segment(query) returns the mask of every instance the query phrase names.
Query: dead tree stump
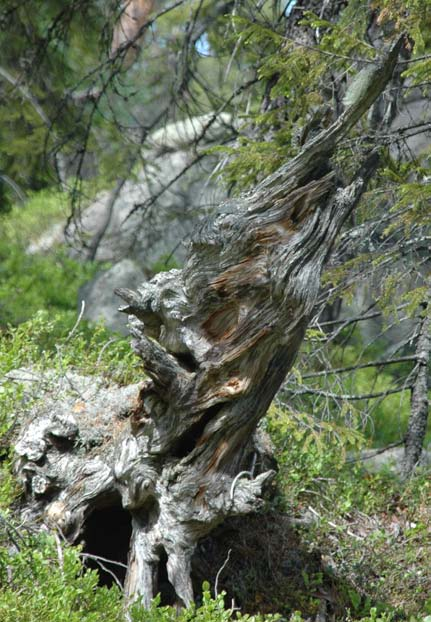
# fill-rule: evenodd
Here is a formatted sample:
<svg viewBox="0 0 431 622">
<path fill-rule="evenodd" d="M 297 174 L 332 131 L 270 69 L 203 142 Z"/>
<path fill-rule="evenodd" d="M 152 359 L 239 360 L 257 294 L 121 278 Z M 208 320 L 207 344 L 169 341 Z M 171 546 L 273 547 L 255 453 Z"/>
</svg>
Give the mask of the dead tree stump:
<svg viewBox="0 0 431 622">
<path fill-rule="evenodd" d="M 28 490 L 30 506 L 35 497 L 47 516 L 75 539 L 87 515 L 96 504 L 119 493 L 123 507 L 131 513 L 133 527 L 125 588 L 130 599 L 141 595 L 146 605 L 158 591 L 157 579 L 160 560 L 165 557 L 168 577 L 180 605 L 188 605 L 193 599 L 190 569 L 195 544 L 228 516 L 250 513 L 261 508 L 263 487 L 274 477 L 274 470 L 255 472 L 250 455 L 251 438 L 294 361 L 312 313 L 319 290 L 321 272 L 339 230 L 359 200 L 378 165 L 377 149 L 372 150 L 347 184 L 339 180 L 330 163 L 335 147 L 381 94 L 390 79 L 402 44 L 401 40 L 383 57 L 357 99 L 330 127 L 304 145 L 300 153 L 248 194 L 222 205 L 219 214 L 195 233 L 184 269 L 158 274 L 136 292 L 121 289 L 117 292 L 126 303 L 121 310 L 129 315 L 134 348 L 142 359 L 149 379 L 141 386 L 133 406 L 125 400 L 121 426 L 91 463 L 79 443 L 79 422 L 56 427 L 53 415 L 43 430 L 44 448 L 33 455 L 21 438 L 19 470 Z M 43 471 L 59 469 L 62 460 L 61 478 L 43 488 Z"/>
</svg>

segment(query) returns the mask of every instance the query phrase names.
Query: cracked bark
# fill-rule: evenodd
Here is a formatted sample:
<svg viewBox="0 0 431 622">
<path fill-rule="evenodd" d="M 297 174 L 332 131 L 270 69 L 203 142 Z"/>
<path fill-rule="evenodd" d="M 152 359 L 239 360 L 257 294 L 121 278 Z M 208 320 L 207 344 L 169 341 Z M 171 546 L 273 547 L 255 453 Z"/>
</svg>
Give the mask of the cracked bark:
<svg viewBox="0 0 431 622">
<path fill-rule="evenodd" d="M 76 539 L 91 509 L 119 494 L 124 508 L 132 514 L 133 530 L 125 589 L 130 600 L 140 596 L 147 606 L 157 591 L 157 570 L 162 558 L 167 558 L 166 569 L 179 605 L 188 605 L 193 599 L 189 562 L 197 542 L 229 516 L 246 514 L 262 507 L 262 491 L 274 476 L 274 470 L 263 467 L 254 469 L 251 454 L 263 455 L 252 439 L 257 426 L 292 365 L 306 330 L 319 290 L 321 270 L 343 222 L 359 200 L 378 165 L 378 157 L 372 152 L 347 186 L 343 186 L 331 169 L 330 158 L 337 144 L 382 93 L 392 74 L 402 43 L 401 39 L 377 66 L 366 92 L 329 127 L 304 146 L 299 154 L 247 195 L 223 204 L 218 215 L 195 234 L 184 269 L 158 274 L 136 292 L 121 289 L 117 292 L 125 302 L 122 311 L 129 314 L 134 348 L 142 359 L 149 379 L 140 387 L 137 400 L 132 403 L 128 394 L 110 419 L 116 421 L 115 430 L 90 465 L 86 454 L 75 449 L 82 434 L 78 425 L 67 424 L 67 402 L 57 402 L 43 427 L 36 430 L 46 443 L 32 454 L 29 428 L 22 433 L 18 471 L 27 488 L 30 506 L 35 499 L 46 520 L 58 524 L 71 540 Z M 54 441 L 63 436 L 69 446 L 70 466 Z M 50 468 L 59 471 L 50 485 L 47 472 Z"/>
</svg>

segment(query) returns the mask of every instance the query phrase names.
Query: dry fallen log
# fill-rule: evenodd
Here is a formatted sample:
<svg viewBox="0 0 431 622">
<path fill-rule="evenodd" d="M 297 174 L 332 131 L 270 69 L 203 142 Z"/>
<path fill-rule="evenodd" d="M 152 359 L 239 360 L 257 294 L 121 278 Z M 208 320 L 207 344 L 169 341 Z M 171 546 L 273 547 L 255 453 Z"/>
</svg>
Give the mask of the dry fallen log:
<svg viewBox="0 0 431 622">
<path fill-rule="evenodd" d="M 294 361 L 316 301 L 322 269 L 341 226 L 356 205 L 379 163 L 375 151 L 366 158 L 350 182 L 343 185 L 331 168 L 331 155 L 339 142 L 380 95 L 390 79 L 402 44 L 401 39 L 381 62 L 358 98 L 333 125 L 305 145 L 297 156 L 264 181 L 251 193 L 222 206 L 219 214 L 196 233 L 184 269 L 162 273 L 136 291 L 118 290 L 126 305 L 121 310 L 129 314 L 134 348 L 142 359 L 149 379 L 140 387 L 135 403 L 126 402 L 113 438 L 94 457 L 102 463 L 92 471 L 80 443 L 79 417 L 75 415 L 75 427 L 58 426 L 52 413 L 55 407 L 67 415 L 67 402 L 53 405 L 42 435 L 46 442 L 42 453 L 32 454 L 28 427 L 18 447 L 19 471 L 28 491 L 29 505 L 35 503 L 74 540 L 82 529 L 87 514 L 120 493 L 123 507 L 131 513 L 133 526 L 125 589 L 130 598 L 141 596 L 147 605 L 158 590 L 159 565 L 166 559 L 167 576 L 180 606 L 192 602 L 191 557 L 197 542 L 229 516 L 249 513 L 261 508 L 263 487 L 273 478 L 274 470 L 254 467 L 252 436 Z M 64 466 L 51 489 L 35 482 L 37 468 L 41 478 L 48 469 L 58 470 L 61 460 Z M 73 471 L 68 478 L 65 459 L 75 459 Z M 57 438 L 65 447 L 62 454 Z"/>
</svg>

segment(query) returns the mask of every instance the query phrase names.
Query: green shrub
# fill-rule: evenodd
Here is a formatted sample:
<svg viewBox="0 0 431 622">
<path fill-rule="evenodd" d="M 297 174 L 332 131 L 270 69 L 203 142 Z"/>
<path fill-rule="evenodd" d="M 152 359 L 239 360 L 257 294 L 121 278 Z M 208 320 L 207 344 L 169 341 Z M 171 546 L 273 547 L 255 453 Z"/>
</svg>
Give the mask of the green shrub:
<svg viewBox="0 0 431 622">
<path fill-rule="evenodd" d="M 131 606 L 127 616 L 122 591 L 116 585 L 110 588 L 98 586 L 98 572 L 84 568 L 78 547 L 65 546 L 58 538 L 42 533 L 33 536 L 21 534 L 11 527 L 10 532 L 18 547 L 18 551 L 10 552 L 6 546 L 0 549 L 0 619 L 4 622 L 126 622 L 127 618 L 131 622 L 192 622 L 228 622 L 233 617 L 240 622 L 276 622 L 280 616 L 252 616 L 235 613 L 225 606 L 223 593 L 213 600 L 210 595 L 209 586 L 205 584 L 201 606 L 194 605 L 179 612 L 175 607 L 161 606 L 159 597 L 155 598 L 150 609 L 144 609 L 139 602 Z M 3 545 L 7 539 L 3 529 Z"/>
<path fill-rule="evenodd" d="M 34 370 L 56 369 L 60 372 L 71 367 L 80 374 L 103 375 L 108 379 L 123 384 L 135 381 L 142 378 L 142 370 L 139 359 L 133 354 L 128 339 L 118 335 L 114 335 L 101 325 L 91 326 L 83 321 L 72 330 L 73 323 L 76 323 L 76 315 L 62 313 L 50 314 L 46 309 L 36 313 L 32 319 L 0 332 L 0 379 L 11 370 L 31 366 Z"/>
<path fill-rule="evenodd" d="M 11 554 L 6 548 L 0 549 L 0 619 L 4 622 L 99 622 L 117 622 L 124 620 L 120 590 L 115 587 L 109 589 L 97 586 L 98 578 L 97 572 L 83 569 L 78 549 L 63 546 L 51 536 L 40 534 L 35 537 L 28 537 L 18 540 L 20 548 L 19 553 Z"/>
<path fill-rule="evenodd" d="M 70 319 L 76 312 L 78 288 L 86 281 L 90 279 L 101 266 L 95 263 L 81 263 L 70 258 L 63 247 L 59 246 L 45 254 L 28 252 L 28 245 L 58 221 L 65 222 L 66 208 L 63 194 L 44 191 L 37 193 L 23 206 L 13 208 L 10 212 L 0 215 L 0 327 L 9 324 L 16 325 L 33 317 L 41 309 L 46 309 L 51 312 L 62 311 L 69 314 Z"/>
<path fill-rule="evenodd" d="M 0 327 L 8 324 L 17 325 L 33 317 L 38 310 L 46 309 L 51 312 L 60 311 L 69 312 L 70 317 L 76 314 L 77 300 L 77 291 L 80 285 L 92 278 L 99 267 L 95 264 L 82 264 L 68 257 L 64 249 L 59 249 L 47 255 L 28 255 L 20 244 L 5 244 L 0 241 Z"/>
</svg>

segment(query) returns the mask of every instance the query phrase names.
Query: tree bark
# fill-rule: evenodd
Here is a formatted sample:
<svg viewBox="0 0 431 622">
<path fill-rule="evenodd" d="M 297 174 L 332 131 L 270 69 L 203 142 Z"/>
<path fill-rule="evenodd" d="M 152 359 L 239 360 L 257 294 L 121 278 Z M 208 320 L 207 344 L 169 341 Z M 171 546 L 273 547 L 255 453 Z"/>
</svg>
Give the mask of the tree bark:
<svg viewBox="0 0 431 622">
<path fill-rule="evenodd" d="M 411 405 L 407 431 L 405 439 L 404 452 L 404 457 L 402 467 L 402 474 L 404 478 L 410 477 L 419 462 L 422 453 L 427 427 L 429 408 L 428 392 L 429 390 L 429 368 L 431 349 L 431 319 L 429 307 L 429 303 L 425 302 L 422 306 L 422 312 L 416 350 L 416 368 L 414 381 L 411 394 Z"/>
<path fill-rule="evenodd" d="M 124 0 L 121 4 L 121 13 L 113 31 L 113 36 L 111 46 L 111 58 L 115 58 L 117 54 L 124 53 L 123 64 L 123 69 L 128 69 L 134 63 L 138 56 L 140 48 L 142 44 L 145 32 L 143 27 L 149 22 L 149 17 L 154 7 L 154 0 Z"/>
<path fill-rule="evenodd" d="M 165 558 L 168 579 L 175 591 L 178 605 L 189 605 L 193 598 L 190 570 L 191 557 L 198 541 L 229 516 L 246 514 L 262 507 L 262 490 L 274 475 L 274 470 L 254 467 L 253 452 L 260 453 L 252 441 L 253 434 L 294 361 L 316 301 L 322 268 L 343 222 L 356 205 L 379 163 L 375 151 L 368 157 L 347 186 L 341 185 L 331 167 L 330 159 L 338 143 L 380 95 L 390 79 L 402 44 L 402 39 L 384 57 L 361 96 L 333 124 L 304 146 L 301 152 L 247 195 L 225 203 L 216 217 L 195 234 L 184 269 L 160 273 L 137 291 L 118 290 L 126 304 L 121 310 L 129 315 L 134 348 L 143 360 L 148 379 L 140 389 L 136 403 L 127 405 L 122 425 L 109 449 L 103 451 L 103 479 L 85 475 L 78 500 L 76 479 L 84 468 L 76 459 L 73 476 L 57 497 L 49 497 L 50 519 L 60 514 L 64 530 L 77 535 L 92 505 L 120 492 L 123 507 L 132 514 L 133 530 L 125 590 L 130 599 L 141 597 L 147 606 L 157 591 L 157 569 Z M 20 470 L 24 480 L 28 474 L 32 443 L 20 443 Z M 50 465 L 56 461 L 52 457 L 44 463 Z"/>
</svg>

